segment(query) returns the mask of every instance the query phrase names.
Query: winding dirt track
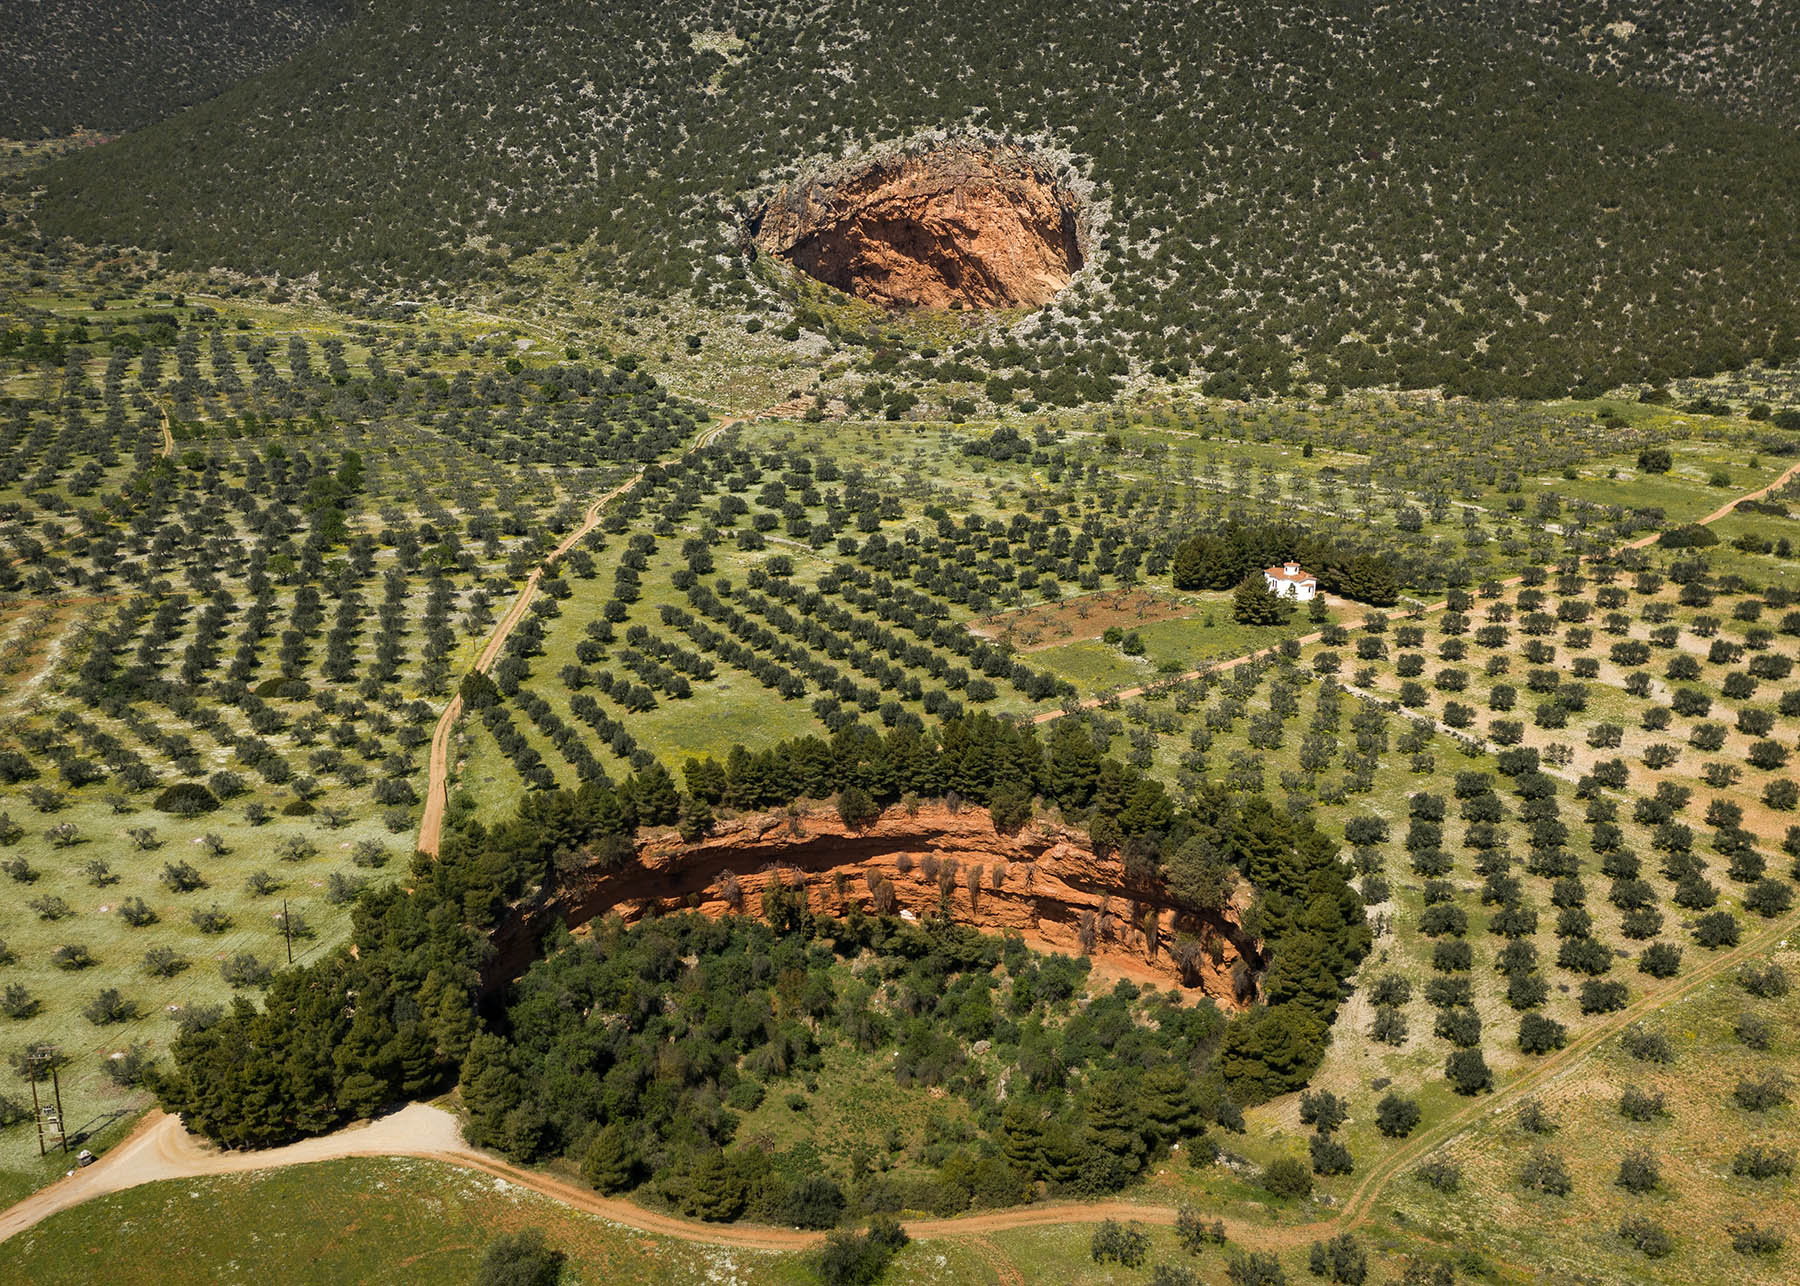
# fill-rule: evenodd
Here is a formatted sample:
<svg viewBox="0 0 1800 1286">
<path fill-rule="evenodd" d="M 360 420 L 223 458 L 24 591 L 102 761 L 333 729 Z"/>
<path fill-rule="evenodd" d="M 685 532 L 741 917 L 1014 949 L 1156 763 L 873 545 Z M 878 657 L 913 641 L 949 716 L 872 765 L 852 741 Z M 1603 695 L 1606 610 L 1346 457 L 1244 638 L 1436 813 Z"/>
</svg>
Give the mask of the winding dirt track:
<svg viewBox="0 0 1800 1286">
<path fill-rule="evenodd" d="M 581 524 L 558 545 L 529 574 L 512 604 L 496 625 L 475 663 L 475 669 L 486 674 L 498 659 L 509 635 L 529 610 L 543 573 L 597 526 L 607 505 L 638 485 L 645 474 L 643 470 L 596 499 L 586 509 Z M 416 849 L 435 856 L 439 850 L 444 811 L 447 804 L 450 736 L 462 712 L 461 694 L 452 697 L 435 726 L 429 756 L 425 804 Z M 728 417 L 699 434 L 683 455 L 703 449 L 746 417 Z"/>
<path fill-rule="evenodd" d="M 819 1241 L 819 1234 L 743 1224 L 710 1224 L 666 1215 L 510 1164 L 467 1146 L 451 1113 L 429 1105 L 414 1103 L 389 1117 L 274 1150 L 222 1153 L 185 1131 L 176 1117 L 152 1110 L 128 1137 L 99 1160 L 0 1213 L 0 1242 L 32 1227 L 47 1217 L 92 1199 L 153 1181 L 247 1172 L 355 1156 L 409 1156 L 451 1164 L 523 1186 L 569 1206 L 642 1231 L 694 1242 L 776 1251 L 803 1250 Z M 1386 1186 L 1420 1159 L 1488 1116 L 1505 1111 L 1517 1100 L 1568 1073 L 1618 1030 L 1710 983 L 1748 957 L 1764 952 L 1800 922 L 1800 912 L 1771 920 L 1732 950 L 1717 953 L 1683 976 L 1647 993 L 1533 1066 L 1492 1096 L 1472 1098 L 1456 1111 L 1409 1139 L 1369 1168 L 1332 1218 L 1278 1228 L 1225 1219 L 1229 1235 L 1257 1247 L 1291 1246 L 1365 1224 Z M 1173 1224 L 1177 1211 L 1167 1206 L 1114 1200 L 1094 1203 L 1047 1203 L 956 1218 L 909 1221 L 907 1231 L 917 1239 L 966 1238 L 1003 1284 L 1023 1281 L 1018 1271 L 984 1236 L 1009 1229 L 1127 1219 L 1158 1225 Z M 529 606 L 541 573 L 595 525 L 606 505 L 640 481 L 642 473 L 590 504 L 581 527 L 553 551 L 532 575 L 484 648 L 477 667 L 486 671 Z M 461 707 L 454 699 L 440 721 L 432 752 L 432 785 L 427 807 L 430 850 L 435 852 L 442 812 L 449 729 Z M 1738 497 L 1698 521 L 1708 525 L 1746 502 L 1762 498 L 1800 474 L 1798 463 L 1767 486 Z M 697 451 L 740 420 L 733 417 L 711 428 L 688 449 Z M 1222 662 L 1216 670 L 1246 663 L 1248 656 Z"/>
<path fill-rule="evenodd" d="M 54 1214 L 93 1199 L 151 1182 L 236 1174 L 351 1157 L 419 1157 L 480 1172 L 532 1190 L 574 1208 L 638 1230 L 692 1242 L 777 1251 L 802 1250 L 819 1242 L 823 1234 L 749 1224 L 713 1224 L 660 1213 L 538 1172 L 525 1170 L 466 1145 L 455 1116 L 441 1108 L 416 1102 L 385 1118 L 280 1148 L 257 1152 L 222 1152 L 183 1129 L 178 1118 L 153 1109 L 130 1135 L 91 1167 L 79 1169 L 0 1214 L 0 1242 L 21 1233 Z M 1164 1224 L 1173 1223 L 1173 1209 L 1111 1200 L 1103 1203 L 1056 1203 L 952 1219 L 920 1220 L 905 1225 L 915 1239 L 973 1236 L 1002 1229 L 1117 1218 Z M 976 1247 L 1004 1281 L 1022 1281 L 997 1248 L 979 1243 Z"/>
<path fill-rule="evenodd" d="M 1737 497 L 1727 502 L 1708 515 L 1698 520 L 1698 525 L 1708 525 L 1730 514 L 1741 504 L 1763 499 L 1786 484 L 1800 473 L 1800 462 L 1786 470 L 1776 479 L 1764 487 Z M 1646 546 L 1655 539 L 1655 535 L 1632 542 L 1629 547 L 1636 548 Z"/>
<path fill-rule="evenodd" d="M 0 1242 L 24 1231 L 52 1215 L 98 1197 L 159 1180 L 216 1176 L 361 1156 L 420 1157 L 491 1175 L 623 1226 L 692 1242 L 777 1251 L 802 1250 L 818 1242 L 820 1234 L 748 1224 L 711 1224 L 656 1212 L 507 1162 L 474 1149 L 462 1140 L 456 1117 L 443 1109 L 416 1102 L 389 1116 L 281 1148 L 255 1152 L 221 1152 L 186 1131 L 177 1118 L 153 1109 L 127 1138 L 89 1168 L 79 1169 L 0 1214 Z M 1768 923 L 1734 949 L 1718 953 L 1681 978 L 1644 995 L 1489 1096 L 1471 1098 L 1455 1112 L 1417 1134 L 1369 1168 L 1332 1218 L 1280 1227 L 1225 1218 L 1228 1235 L 1255 1248 L 1290 1247 L 1366 1224 L 1382 1191 L 1413 1164 L 1465 1130 L 1569 1072 L 1621 1028 L 1710 983 L 1748 957 L 1761 954 L 1793 928 L 1800 915 L 1790 913 Z M 1115 1199 L 1103 1202 L 1053 1202 L 952 1218 L 909 1221 L 905 1228 L 916 1239 L 967 1238 L 1004 1284 L 1022 1280 L 1000 1250 L 984 1240 L 986 1234 L 1014 1229 L 1118 1219 L 1165 1226 L 1175 1223 L 1175 1208 Z"/>
</svg>

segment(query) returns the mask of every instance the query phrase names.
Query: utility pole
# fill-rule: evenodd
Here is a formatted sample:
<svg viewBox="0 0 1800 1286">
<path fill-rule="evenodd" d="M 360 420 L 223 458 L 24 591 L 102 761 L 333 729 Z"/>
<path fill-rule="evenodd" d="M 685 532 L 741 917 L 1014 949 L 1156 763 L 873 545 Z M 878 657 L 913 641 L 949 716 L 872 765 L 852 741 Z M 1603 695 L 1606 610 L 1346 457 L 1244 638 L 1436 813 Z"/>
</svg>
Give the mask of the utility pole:
<svg viewBox="0 0 1800 1286">
<path fill-rule="evenodd" d="M 36 1073 L 37 1067 L 35 1055 L 28 1056 L 27 1067 L 28 1073 L 27 1078 L 30 1082 L 33 1096 L 33 1113 L 36 1123 L 41 1157 L 47 1156 L 47 1149 L 45 1145 L 44 1122 L 43 1111 L 37 1089 Z"/>
<path fill-rule="evenodd" d="M 283 897 L 283 904 L 282 919 L 286 948 L 287 962 L 290 966 L 293 962 L 291 939 L 291 923 L 289 918 L 287 898 Z"/>
<path fill-rule="evenodd" d="M 56 1126 L 62 1152 L 66 1155 L 68 1151 L 68 1143 L 65 1118 L 60 1098 L 60 1086 L 58 1070 L 55 1061 L 51 1061 L 51 1066 L 53 1089 L 56 1111 Z"/>
<path fill-rule="evenodd" d="M 40 1151 L 40 1156 L 48 1156 L 47 1140 L 55 1140 L 66 1155 L 68 1150 L 67 1137 L 60 1095 L 60 1081 L 53 1050 L 47 1055 L 42 1048 L 32 1048 L 27 1053 L 27 1078 L 31 1084 Z M 43 1103 L 37 1088 L 37 1074 L 45 1061 L 49 1062 L 53 1088 L 53 1105 Z"/>
</svg>

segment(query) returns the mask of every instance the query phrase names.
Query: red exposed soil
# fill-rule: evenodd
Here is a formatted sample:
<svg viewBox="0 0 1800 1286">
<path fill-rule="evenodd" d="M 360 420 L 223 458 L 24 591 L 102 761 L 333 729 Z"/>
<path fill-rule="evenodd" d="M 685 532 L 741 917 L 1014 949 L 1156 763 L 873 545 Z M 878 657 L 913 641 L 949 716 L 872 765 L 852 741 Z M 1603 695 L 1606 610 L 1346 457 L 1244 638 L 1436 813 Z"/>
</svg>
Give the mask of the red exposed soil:
<svg viewBox="0 0 1800 1286">
<path fill-rule="evenodd" d="M 953 920 L 987 931 L 1019 933 L 1033 946 L 1069 953 L 1081 951 L 1080 926 L 1086 912 L 1097 917 L 1097 935 L 1089 952 L 1098 972 L 1173 987 L 1183 982 L 1168 949 L 1178 931 L 1204 943 L 1194 988 L 1230 1010 L 1249 1000 L 1236 994 L 1234 965 L 1261 965 L 1259 947 L 1240 928 L 1238 907 L 1207 919 L 1176 911 L 1158 890 L 1129 887 L 1120 859 L 1095 855 L 1080 832 L 1040 818 L 1013 835 L 997 832 L 985 810 L 934 806 L 911 813 L 896 806 L 864 830 L 850 831 L 832 810 L 763 814 L 722 822 L 715 834 L 692 846 L 665 831 L 642 843 L 636 863 L 614 873 L 591 868 L 553 901 L 522 909 L 494 935 L 495 955 L 487 971 L 490 985 L 518 976 L 536 955 L 536 942 L 553 923 L 577 926 L 612 912 L 631 922 L 653 914 L 691 909 L 710 915 L 759 912 L 763 893 L 773 884 L 805 888 L 813 911 L 839 915 L 854 905 L 873 914 L 880 881 L 890 882 L 897 913 L 919 919 L 937 914 L 943 904 L 942 871 L 955 867 L 947 907 Z M 1157 940 L 1153 948 L 1143 931 L 1146 913 L 1157 911 Z M 979 891 L 971 898 L 967 872 L 980 870 Z"/>
<path fill-rule="evenodd" d="M 1083 262 L 1075 198 L 1046 168 L 1020 153 L 954 145 L 925 153 L 882 159 L 837 182 L 817 179 L 782 188 L 760 213 L 754 231 L 756 243 L 822 282 L 885 306 L 924 308 L 1042 306 L 1064 287 Z"/>
<path fill-rule="evenodd" d="M 1196 615 L 1205 608 L 1177 602 L 1146 591 L 1108 590 L 1023 609 L 992 614 L 970 623 L 970 631 L 980 637 L 992 639 L 1007 638 L 1019 652 L 1028 652 L 1101 637 L 1113 625 L 1129 631 L 1144 625 Z"/>
</svg>

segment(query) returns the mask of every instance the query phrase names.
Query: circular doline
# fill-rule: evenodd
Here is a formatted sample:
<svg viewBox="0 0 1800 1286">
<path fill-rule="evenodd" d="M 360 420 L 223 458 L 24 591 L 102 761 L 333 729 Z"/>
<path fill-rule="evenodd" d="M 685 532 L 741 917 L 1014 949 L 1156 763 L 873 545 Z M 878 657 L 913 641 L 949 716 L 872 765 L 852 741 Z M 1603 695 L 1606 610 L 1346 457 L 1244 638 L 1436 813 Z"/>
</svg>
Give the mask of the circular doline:
<svg viewBox="0 0 1800 1286">
<path fill-rule="evenodd" d="M 986 308 L 1041 307 L 1063 289 L 1084 261 L 1079 199 L 1041 162 L 1015 151 L 960 144 L 877 159 L 838 178 L 815 178 L 782 187 L 756 214 L 751 228 L 755 244 L 816 279 L 855 296 L 893 308 Z"/>
</svg>

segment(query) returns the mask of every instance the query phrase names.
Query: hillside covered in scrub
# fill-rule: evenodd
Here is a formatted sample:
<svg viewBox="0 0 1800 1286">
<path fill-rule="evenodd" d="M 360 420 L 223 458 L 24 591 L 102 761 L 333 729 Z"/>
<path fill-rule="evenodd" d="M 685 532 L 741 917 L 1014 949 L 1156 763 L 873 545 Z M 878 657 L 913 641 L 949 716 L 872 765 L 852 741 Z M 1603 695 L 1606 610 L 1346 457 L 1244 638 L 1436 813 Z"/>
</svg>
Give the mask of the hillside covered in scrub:
<svg viewBox="0 0 1800 1286">
<path fill-rule="evenodd" d="M 1636 87 L 1672 91 L 1691 101 L 1789 126 L 1800 125 L 1800 10 L 1759 0 L 1681 0 L 1541 0 L 1526 5 L 1511 0 L 1406 0 L 1397 7 L 1411 20 L 1444 24 L 1558 65 Z"/>
<path fill-rule="evenodd" d="M 113 133 L 138 128 L 211 98 L 244 79 L 285 60 L 319 40 L 348 19 L 352 0 L 60 0 L 10 0 L 0 11 L 0 137 L 30 139 L 68 134 L 79 127 Z"/>
<path fill-rule="evenodd" d="M 1105 400 L 1127 376 L 1194 375 L 1215 395 L 1286 391 L 1299 384 L 1440 386 L 1475 395 L 1554 396 L 1792 357 L 1799 316 L 1800 232 L 1791 198 L 1800 170 L 1788 128 L 1721 110 L 1756 97 L 1770 64 L 1748 47 L 1711 60 L 1717 74 L 1696 88 L 1647 46 L 1629 71 L 1584 64 L 1572 42 L 1514 40 L 1478 6 L 1127 3 L 1100 11 L 1004 0 L 978 11 L 951 4 L 744 5 L 725 0 L 601 6 L 412 0 L 374 4 L 323 44 L 194 110 L 51 168 L 37 223 L 46 233 L 160 249 L 172 264 L 321 276 L 339 287 L 474 297 L 499 290 L 520 256 L 549 249 L 592 287 L 699 296 L 723 319 L 779 307 L 784 271 L 754 257 L 745 226 L 754 204 L 826 159 L 943 135 L 1020 142 L 1058 161 L 1089 202 L 1095 253 L 1051 308 L 958 349 L 966 364 L 1052 401 Z"/>
<path fill-rule="evenodd" d="M 0 1081 L 0 1282 L 188 1281 L 274 1272 L 309 1280 L 1180 1286 L 1462 1282 L 1642 1286 L 1797 1282 L 1800 1272 L 1800 47 L 1795 0 L 1122 0 L 1115 6 L 928 0 L 126 0 L 0 3 Z"/>
</svg>

